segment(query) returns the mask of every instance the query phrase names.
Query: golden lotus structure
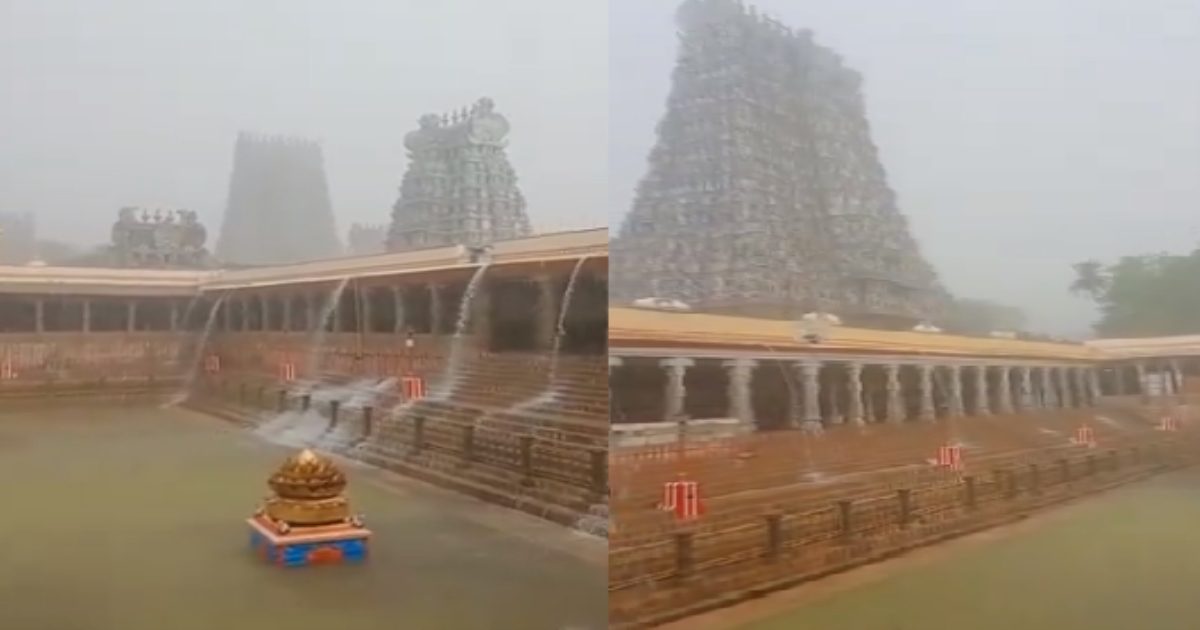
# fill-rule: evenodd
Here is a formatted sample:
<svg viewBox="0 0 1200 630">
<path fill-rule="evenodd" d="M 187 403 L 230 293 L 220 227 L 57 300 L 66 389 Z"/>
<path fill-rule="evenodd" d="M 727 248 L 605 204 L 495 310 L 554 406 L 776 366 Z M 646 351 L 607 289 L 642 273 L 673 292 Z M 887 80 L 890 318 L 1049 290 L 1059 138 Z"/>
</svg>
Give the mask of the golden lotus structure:
<svg viewBox="0 0 1200 630">
<path fill-rule="evenodd" d="M 304 449 L 286 460 L 269 478 L 267 483 L 273 494 L 265 500 L 256 516 L 272 525 L 281 533 L 286 533 L 294 529 L 342 525 L 361 526 L 361 520 L 351 512 L 349 500 L 343 495 L 348 483 L 345 474 L 331 459 L 308 449 Z"/>
</svg>

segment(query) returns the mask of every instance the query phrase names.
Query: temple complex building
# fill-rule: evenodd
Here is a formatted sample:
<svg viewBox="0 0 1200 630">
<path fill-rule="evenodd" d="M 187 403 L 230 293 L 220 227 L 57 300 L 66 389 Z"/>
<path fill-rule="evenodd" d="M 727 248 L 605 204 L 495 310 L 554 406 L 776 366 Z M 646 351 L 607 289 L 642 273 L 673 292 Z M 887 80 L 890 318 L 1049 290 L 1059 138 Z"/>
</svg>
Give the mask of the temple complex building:
<svg viewBox="0 0 1200 630">
<path fill-rule="evenodd" d="M 202 269 L 214 267 L 215 261 L 206 247 L 207 230 L 199 221 L 197 213 L 189 210 L 152 210 L 125 207 L 120 210 L 118 220 L 113 224 L 110 247 L 106 251 L 107 255 L 100 265 L 122 268 L 185 269 Z"/>
<path fill-rule="evenodd" d="M 31 213 L 0 213 L 0 263 L 7 264 L 24 264 L 35 260 L 38 256 L 37 247 L 37 233 L 35 216 Z"/>
<path fill-rule="evenodd" d="M 236 265 L 271 265 L 334 257 L 342 255 L 320 144 L 305 139 L 265 136 L 244 133 L 239 135 L 235 144 L 233 166 L 225 212 L 216 244 L 216 257 L 224 263 Z"/>
<path fill-rule="evenodd" d="M 400 187 L 400 195 L 393 209 L 387 244 L 388 251 L 402 251 L 454 245 L 480 247 L 499 241 L 527 236 L 532 233 L 525 200 L 518 188 L 516 174 L 506 155 L 506 137 L 509 131 L 508 120 L 495 111 L 493 102 L 485 97 L 469 108 L 443 115 L 429 114 L 420 119 L 418 128 L 404 138 L 410 161 Z"/>
<path fill-rule="evenodd" d="M 145 402 L 157 406 L 168 400 L 245 426 L 254 425 L 263 437 L 280 422 L 291 431 L 308 432 L 319 448 L 565 524 L 584 518 L 605 498 L 608 422 L 607 339 L 607 229 L 594 229 L 495 242 L 484 256 L 457 246 L 237 269 L 71 268 L 44 266 L 0 266 L 0 404 L 48 400 Z M 537 487 L 537 500 L 529 500 L 530 487 Z M 288 411 L 305 411 L 299 420 Z"/>
<path fill-rule="evenodd" d="M 0 339 L 0 360 L 13 342 L 57 347 L 59 353 L 87 353 L 90 345 L 72 346 L 78 338 L 50 333 L 160 333 L 164 340 L 208 330 L 218 342 L 224 334 L 285 335 L 260 339 L 259 345 L 230 344 L 231 351 L 260 353 L 270 350 L 263 340 L 300 350 L 322 326 L 335 335 L 347 333 L 358 348 L 366 334 L 378 345 L 403 347 L 405 337 L 433 340 L 423 347 L 444 349 L 444 339 L 461 332 L 469 337 L 471 347 L 490 352 L 547 353 L 556 349 L 568 355 L 605 355 L 607 335 L 607 230 L 592 230 L 544 235 L 497 243 L 485 261 L 471 261 L 455 246 L 422 251 L 219 271 L 178 269 L 0 266 L 0 332 L 14 336 Z M 461 307 L 474 279 L 470 318 L 462 318 Z M 10 365 L 25 374 L 41 369 L 37 364 Z"/>
<path fill-rule="evenodd" d="M 938 316 L 946 295 L 932 267 L 922 256 L 888 183 L 866 119 L 861 77 L 832 50 L 815 42 L 811 32 L 792 30 L 733 0 L 687 0 L 678 12 L 680 45 L 665 116 L 657 126 L 657 141 L 649 156 L 649 169 L 637 189 L 634 204 L 613 243 L 614 297 L 626 301 L 652 297 L 679 300 L 703 311 L 791 319 L 815 310 L 835 313 L 850 324 L 901 329 Z"/>
<path fill-rule="evenodd" d="M 805 338 L 794 324 L 728 316 L 616 308 L 610 311 L 610 379 L 613 425 L 673 422 L 676 418 L 735 418 L 739 431 L 931 422 L 973 416 L 1006 416 L 1091 407 L 1101 401 L 1128 397 L 1179 402 L 1189 393 L 1200 393 L 1200 338 L 1101 340 L 1086 345 L 832 327 L 817 344 Z"/>
<path fill-rule="evenodd" d="M 388 230 L 387 224 L 367 224 L 353 223 L 350 228 L 347 235 L 347 253 L 352 256 L 361 256 L 385 253 Z"/>
</svg>

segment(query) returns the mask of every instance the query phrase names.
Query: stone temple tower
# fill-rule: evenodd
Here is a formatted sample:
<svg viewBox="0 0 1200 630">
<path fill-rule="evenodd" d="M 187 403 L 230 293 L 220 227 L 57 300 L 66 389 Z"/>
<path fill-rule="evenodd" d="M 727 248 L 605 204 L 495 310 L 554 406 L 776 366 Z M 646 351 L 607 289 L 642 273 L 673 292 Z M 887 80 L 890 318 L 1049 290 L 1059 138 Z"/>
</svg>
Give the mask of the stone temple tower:
<svg viewBox="0 0 1200 630">
<path fill-rule="evenodd" d="M 215 249 L 216 256 L 221 262 L 242 265 L 268 265 L 334 257 L 342 255 L 320 146 L 315 142 L 298 138 L 267 137 L 243 133 L 239 135 L 235 146 L 233 167 L 226 208 Z"/>
<path fill-rule="evenodd" d="M 462 244 L 478 245 L 530 235 L 531 231 L 524 198 L 517 187 L 517 178 L 505 152 L 509 124 L 506 118 L 495 112 L 493 102 L 485 97 L 469 108 L 441 116 L 429 114 L 420 119 L 419 128 L 405 137 L 410 163 L 402 181 L 399 198 L 393 207 L 387 245 L 391 252 Z"/>
<path fill-rule="evenodd" d="M 636 191 L 634 205 L 612 245 L 613 295 L 619 299 L 674 298 L 701 309 L 790 319 L 818 308 L 863 324 L 899 325 L 933 315 L 944 295 L 932 268 L 922 257 L 897 204 L 871 138 L 858 73 L 846 66 L 835 52 L 814 42 L 809 31 L 794 31 L 733 0 L 688 0 L 678 11 L 680 46 L 666 114 L 657 127 L 657 142 L 649 156 L 649 170 Z"/>
</svg>

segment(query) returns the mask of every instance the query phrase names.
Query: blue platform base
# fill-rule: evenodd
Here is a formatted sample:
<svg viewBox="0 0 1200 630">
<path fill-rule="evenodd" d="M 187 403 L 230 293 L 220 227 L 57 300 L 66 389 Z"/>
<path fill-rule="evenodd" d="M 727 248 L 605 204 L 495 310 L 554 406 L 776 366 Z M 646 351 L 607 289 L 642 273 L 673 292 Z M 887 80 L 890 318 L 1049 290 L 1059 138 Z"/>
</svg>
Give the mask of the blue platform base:
<svg viewBox="0 0 1200 630">
<path fill-rule="evenodd" d="M 325 564 L 361 563 L 368 558 L 370 531 L 362 528 L 323 528 L 317 531 L 294 530 L 288 534 L 280 534 L 256 519 L 247 519 L 250 526 L 250 545 L 255 554 L 264 560 L 277 566 L 294 567 Z"/>
</svg>

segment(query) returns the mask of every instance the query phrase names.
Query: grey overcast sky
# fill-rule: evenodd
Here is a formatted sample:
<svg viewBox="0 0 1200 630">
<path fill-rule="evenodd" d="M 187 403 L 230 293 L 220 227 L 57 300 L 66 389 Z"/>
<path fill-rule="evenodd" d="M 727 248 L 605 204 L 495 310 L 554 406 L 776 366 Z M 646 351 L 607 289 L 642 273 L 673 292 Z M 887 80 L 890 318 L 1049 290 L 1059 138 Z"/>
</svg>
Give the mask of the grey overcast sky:
<svg viewBox="0 0 1200 630">
<path fill-rule="evenodd" d="M 0 0 L 0 210 L 37 212 L 46 235 L 82 243 L 103 241 L 119 205 L 197 208 L 214 232 L 224 203 L 234 135 L 239 129 L 322 138 L 339 222 L 385 222 L 405 164 L 401 140 L 421 113 L 453 108 L 490 94 L 515 125 L 510 152 L 540 229 L 560 229 L 616 223 L 627 209 L 662 111 L 675 49 L 672 0 L 601 0 L 278 1 L 181 3 L 167 0 Z M 868 107 L 885 164 L 919 240 L 951 288 L 962 295 L 992 298 L 1025 308 L 1040 328 L 1066 333 L 1083 331 L 1091 316 L 1088 305 L 1065 294 L 1071 261 L 1191 246 L 1200 230 L 1200 4 L 1191 0 L 805 0 L 761 0 L 758 5 L 794 26 L 811 28 L 866 75 Z"/>
<path fill-rule="evenodd" d="M 536 228 L 544 230 L 603 226 L 607 220 L 608 10 L 603 0 L 439 0 L 431 2 L 408 0 L 205 0 L 0 0 L 0 211 L 36 211 L 44 235 L 86 244 L 105 241 L 120 205 L 197 209 L 214 235 L 224 205 L 235 134 L 240 130 L 321 138 L 342 236 L 351 222 L 386 222 L 405 166 L 402 139 L 423 112 L 457 109 L 486 94 L 512 122 L 510 152 Z"/>
<path fill-rule="evenodd" d="M 868 111 L 890 180 L 923 248 L 951 289 L 960 295 L 993 299 L 1024 308 L 1036 327 L 1062 334 L 1084 333 L 1093 316 L 1088 305 L 1066 294 L 1072 261 L 1192 247 L 1200 238 L 1200 1 L 1183 0 L 761 0 L 754 4 L 792 26 L 813 28 L 819 41 L 833 47 L 865 75 Z M 664 105 L 675 49 L 674 0 L 611 0 L 610 113 L 610 220 L 614 228 L 627 209 Z"/>
</svg>

